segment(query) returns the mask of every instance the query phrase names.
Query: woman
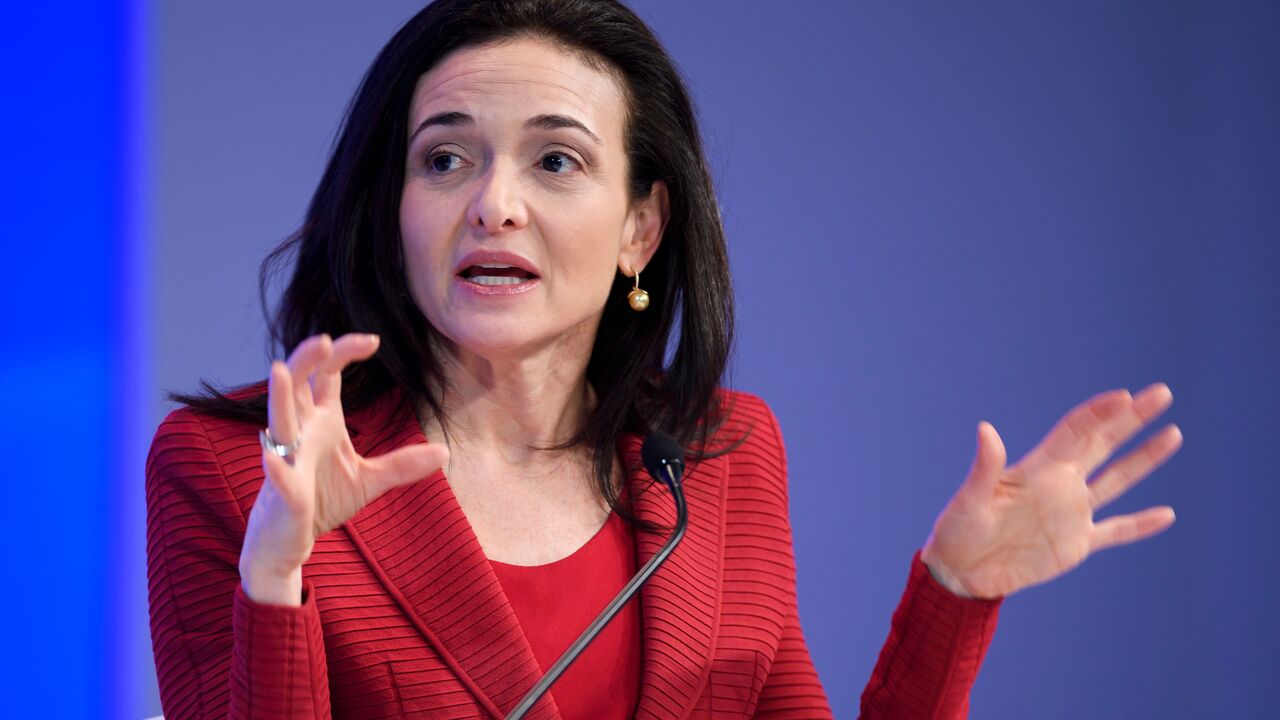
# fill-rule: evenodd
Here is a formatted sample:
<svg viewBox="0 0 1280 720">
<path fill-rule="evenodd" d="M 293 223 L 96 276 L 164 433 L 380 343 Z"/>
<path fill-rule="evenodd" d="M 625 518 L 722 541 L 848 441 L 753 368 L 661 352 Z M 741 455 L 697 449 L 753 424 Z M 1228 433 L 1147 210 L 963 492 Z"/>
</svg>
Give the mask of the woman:
<svg viewBox="0 0 1280 720">
<path fill-rule="evenodd" d="M 771 411 L 756 397 L 717 389 L 730 345 L 732 306 L 724 237 L 686 90 L 662 49 L 638 17 L 614 2 L 578 0 L 440 0 L 411 19 L 382 50 L 362 83 L 301 231 L 269 260 L 296 252 L 296 266 L 273 329 L 289 360 L 272 364 L 268 384 L 194 397 L 160 425 L 148 464 L 148 546 L 153 638 L 166 717 L 502 717 L 664 538 L 673 518 L 667 490 L 647 481 L 637 462 L 640 438 L 655 429 L 670 432 L 690 451 L 688 535 L 659 573 L 538 704 L 530 718 L 823 717 L 831 715 L 798 625 L 782 440 Z M 981 424 L 974 467 L 913 560 L 906 589 L 861 705 L 867 718 L 962 717 L 1003 597 L 1066 572 L 1098 549 L 1151 536 L 1173 522 L 1167 507 L 1093 523 L 1092 514 L 1174 453 L 1181 439 L 1173 425 L 1085 482 L 1110 453 L 1170 405 L 1170 391 L 1159 383 L 1137 394 L 1105 392 L 1068 413 L 1037 448 L 1011 468 L 994 428 Z"/>
</svg>

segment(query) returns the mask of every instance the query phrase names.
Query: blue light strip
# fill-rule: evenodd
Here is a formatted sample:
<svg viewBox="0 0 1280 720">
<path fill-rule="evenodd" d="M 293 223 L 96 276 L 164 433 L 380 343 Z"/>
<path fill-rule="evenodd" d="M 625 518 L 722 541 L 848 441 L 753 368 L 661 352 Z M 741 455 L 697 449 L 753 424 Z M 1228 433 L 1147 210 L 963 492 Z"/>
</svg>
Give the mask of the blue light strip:
<svg viewBox="0 0 1280 720">
<path fill-rule="evenodd" d="M 149 141 L 151 113 L 150 72 L 150 3 L 146 0 L 119 0 L 119 141 L 116 165 L 118 209 L 114 298 L 111 449 L 112 505 L 109 514 L 108 598 L 106 660 L 105 717 L 134 720 L 160 712 L 152 690 L 142 679 L 153 677 L 146 594 L 144 464 L 152 432 L 150 411 L 153 406 L 149 338 L 151 274 L 149 203 L 151 198 Z"/>
<path fill-rule="evenodd" d="M 87 0 L 60 4 L 19 3 L 9 7 L 0 30 L 0 78 L 6 93 L 6 112 L 0 115 L 0 154 L 6 166 L 0 177 L 0 253 L 0 387 L 5 409 L 0 415 L 0 434 L 6 446 L 6 529 L 9 585 L 0 597 L 9 651 L 0 656 L 0 673 L 10 688 L 2 714 L 7 717 L 116 717 L 137 720 L 154 710 L 147 626 L 142 468 L 151 432 L 147 319 L 149 290 L 147 106 L 148 0 Z"/>
<path fill-rule="evenodd" d="M 0 415 L 0 437 L 6 445 L 4 521 L 8 585 L 0 597 L 0 613 L 6 620 L 6 652 L 0 655 L 0 674 L 9 686 L 2 714 L 7 717 L 102 717 L 107 679 L 104 667 L 113 600 L 105 578 L 116 570 L 109 557 L 115 531 L 108 519 L 116 488 L 110 463 L 118 419 L 113 411 L 116 313 L 112 303 L 119 224 L 120 115 L 118 85 L 121 63 L 118 3 L 101 0 L 75 3 L 18 3 L 7 6 L 5 22 L 0 24 L 0 78 L 6 94 L 5 112 L 0 115 L 0 153 L 6 168 L 0 175 L 0 290 L 5 297 L 0 316 L 0 386 L 6 407 Z"/>
</svg>

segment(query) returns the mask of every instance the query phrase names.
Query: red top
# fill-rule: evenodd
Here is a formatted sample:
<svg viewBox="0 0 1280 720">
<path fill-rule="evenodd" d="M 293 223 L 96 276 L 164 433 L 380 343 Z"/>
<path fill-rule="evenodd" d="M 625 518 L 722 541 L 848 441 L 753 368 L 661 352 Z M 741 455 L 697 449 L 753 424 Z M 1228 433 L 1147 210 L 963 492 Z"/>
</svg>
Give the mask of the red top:
<svg viewBox="0 0 1280 720">
<path fill-rule="evenodd" d="M 615 512 L 611 514 L 597 533 L 584 546 L 563 559 L 541 566 L 518 566 L 489 560 L 528 640 L 540 668 L 545 672 L 635 574 L 637 567 L 633 528 Z M 633 717 L 639 699 L 642 661 L 641 622 L 638 596 L 631 599 L 549 689 L 564 720 L 627 720 Z"/>
</svg>

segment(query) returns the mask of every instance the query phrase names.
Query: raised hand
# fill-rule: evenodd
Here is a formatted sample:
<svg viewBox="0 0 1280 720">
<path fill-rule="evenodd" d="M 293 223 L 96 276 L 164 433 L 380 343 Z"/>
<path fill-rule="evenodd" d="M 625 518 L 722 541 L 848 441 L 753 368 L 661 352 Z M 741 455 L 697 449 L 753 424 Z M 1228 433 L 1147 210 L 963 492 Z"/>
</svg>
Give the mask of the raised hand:
<svg viewBox="0 0 1280 720">
<path fill-rule="evenodd" d="M 1087 479 L 1115 450 L 1170 406 L 1173 397 L 1167 385 L 1157 383 L 1132 396 L 1124 389 L 1099 394 L 1068 412 L 1039 444 L 1012 467 L 1006 467 L 1006 449 L 992 424 L 979 423 L 977 453 L 968 477 L 939 516 L 920 556 L 939 580 L 958 595 L 991 599 L 1048 581 L 1074 568 L 1097 550 L 1141 540 L 1167 529 L 1176 519 L 1171 507 L 1160 506 L 1095 522 L 1093 514 L 1139 482 L 1180 448 L 1182 435 L 1172 423 L 1091 478 Z"/>
<path fill-rule="evenodd" d="M 254 601 L 295 606 L 301 604 L 301 569 L 319 536 L 343 523 L 388 489 L 430 476 L 447 462 L 448 450 L 440 444 L 414 444 L 375 458 L 363 458 L 356 453 L 346 428 L 341 400 L 341 372 L 349 363 L 370 358 L 378 347 L 377 335 L 347 334 L 334 341 L 327 335 L 312 336 L 298 345 L 286 362 L 273 362 L 269 382 L 269 433 L 276 442 L 289 445 L 301 436 L 298 448 L 288 459 L 263 450 L 265 480 L 251 511 L 239 563 L 243 589 Z"/>
</svg>

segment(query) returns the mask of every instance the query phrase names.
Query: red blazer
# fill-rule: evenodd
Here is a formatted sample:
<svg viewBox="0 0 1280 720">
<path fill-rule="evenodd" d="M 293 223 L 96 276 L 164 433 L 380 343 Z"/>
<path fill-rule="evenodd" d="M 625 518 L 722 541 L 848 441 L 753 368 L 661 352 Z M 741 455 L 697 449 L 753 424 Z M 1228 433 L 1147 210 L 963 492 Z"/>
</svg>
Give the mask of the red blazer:
<svg viewBox="0 0 1280 720">
<path fill-rule="evenodd" d="M 298 609 L 255 604 L 242 594 L 237 567 L 247 517 L 264 477 L 256 426 L 217 419 L 182 408 L 171 413 L 158 429 L 147 463 L 148 547 L 151 626 L 163 708 L 168 719 L 237 717 L 368 718 L 502 718 L 541 675 L 511 607 L 442 473 L 381 496 L 340 528 L 319 538 L 304 571 L 304 602 Z M 729 392 L 728 437 L 749 430 L 745 443 L 723 456 L 690 464 L 685 480 L 690 520 L 686 538 L 641 592 L 644 662 L 638 718 L 826 718 L 832 714 L 808 653 L 798 618 L 784 451 L 775 417 L 755 396 Z M 1000 601 L 958 599 L 934 580 L 916 554 L 885 645 L 861 700 L 863 718 L 965 718 L 972 682 L 995 629 Z M 396 392 L 370 409 L 348 417 L 357 451 L 368 456 L 425 439 L 414 414 Z M 639 461 L 640 437 L 626 434 L 618 444 L 640 517 L 659 523 L 674 522 L 673 506 L 666 487 L 650 482 Z M 661 546 L 665 534 L 637 534 L 641 564 Z M 527 717 L 558 719 L 553 688 Z"/>
</svg>

